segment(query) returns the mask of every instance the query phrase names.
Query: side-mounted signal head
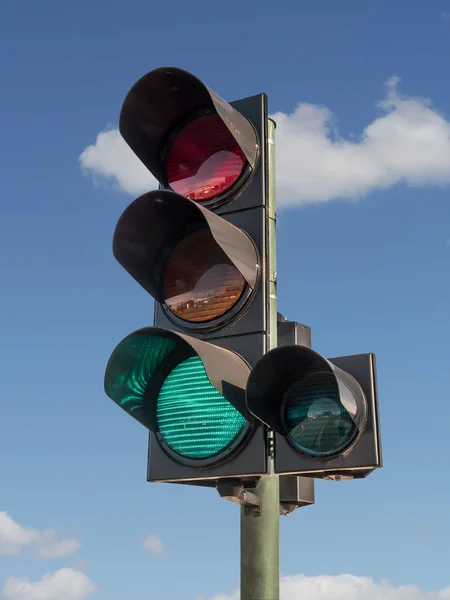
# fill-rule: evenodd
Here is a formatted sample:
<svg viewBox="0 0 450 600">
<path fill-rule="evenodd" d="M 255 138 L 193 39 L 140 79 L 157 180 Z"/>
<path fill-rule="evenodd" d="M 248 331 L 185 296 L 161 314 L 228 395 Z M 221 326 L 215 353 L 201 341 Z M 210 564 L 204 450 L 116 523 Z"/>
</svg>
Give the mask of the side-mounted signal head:
<svg viewBox="0 0 450 600">
<path fill-rule="evenodd" d="M 163 67 L 152 71 L 141 78 L 129 91 L 122 106 L 119 124 L 120 133 L 137 156 L 163 186 L 203 205 L 212 208 L 219 206 L 230 199 L 244 184 L 255 168 L 260 154 L 260 143 L 254 127 L 248 120 L 195 76 L 179 68 Z"/>
<path fill-rule="evenodd" d="M 248 380 L 246 398 L 247 407 L 252 414 L 275 431 L 275 472 L 281 474 L 294 474 L 327 479 L 358 478 L 365 477 L 382 464 L 378 411 L 375 358 L 374 354 L 363 354 L 327 359 L 304 345 L 279 347 L 265 354 L 255 366 Z"/>
<path fill-rule="evenodd" d="M 250 370 L 246 362 L 233 352 L 184 335 L 154 327 L 147 327 L 134 332 L 121 341 L 110 356 L 105 373 L 105 393 L 117 404 L 131 416 L 155 434 L 158 441 L 164 451 L 181 464 L 200 466 L 214 464 L 230 456 L 250 431 L 252 418 L 245 406 L 245 388 Z"/>
<path fill-rule="evenodd" d="M 367 418 L 367 403 L 362 389 L 355 379 L 309 348 L 302 346 L 293 346 L 274 349 L 263 357 L 255 367 L 248 382 L 247 395 L 247 405 L 250 411 L 278 433 L 286 437 L 295 449 L 304 454 L 316 457 L 332 457 L 344 452 L 353 445 L 364 430 Z"/>
<path fill-rule="evenodd" d="M 127 207 L 117 223 L 113 240 L 113 252 L 116 259 L 141 286 L 158 301 L 167 316 L 176 326 L 193 331 L 215 329 L 238 314 L 251 299 L 260 275 L 259 257 L 254 243 L 245 232 L 194 202 L 173 192 L 167 191 L 154 191 L 140 197 Z"/>
</svg>

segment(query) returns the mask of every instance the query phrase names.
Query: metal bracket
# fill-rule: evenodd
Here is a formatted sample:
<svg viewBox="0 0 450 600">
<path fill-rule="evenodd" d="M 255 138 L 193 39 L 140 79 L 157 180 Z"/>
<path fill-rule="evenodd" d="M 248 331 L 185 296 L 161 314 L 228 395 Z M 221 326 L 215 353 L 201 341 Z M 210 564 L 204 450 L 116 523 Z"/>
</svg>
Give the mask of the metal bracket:
<svg viewBox="0 0 450 600">
<path fill-rule="evenodd" d="M 261 516 L 262 508 L 261 499 L 255 494 L 245 490 L 242 484 L 222 482 L 217 484 L 216 489 L 221 497 L 244 507 L 245 514 L 256 517 Z"/>
<path fill-rule="evenodd" d="M 314 483 L 314 478 L 310 478 L 302 476 L 290 475 L 282 475 L 280 478 L 280 515 L 286 516 L 290 514 L 295 510 L 299 508 L 311 505 L 315 503 Z"/>
<path fill-rule="evenodd" d="M 281 313 L 277 313 L 278 347 L 293 345 L 302 345 L 307 347 L 311 347 L 311 328 L 307 326 L 294 321 L 288 321 Z"/>
</svg>

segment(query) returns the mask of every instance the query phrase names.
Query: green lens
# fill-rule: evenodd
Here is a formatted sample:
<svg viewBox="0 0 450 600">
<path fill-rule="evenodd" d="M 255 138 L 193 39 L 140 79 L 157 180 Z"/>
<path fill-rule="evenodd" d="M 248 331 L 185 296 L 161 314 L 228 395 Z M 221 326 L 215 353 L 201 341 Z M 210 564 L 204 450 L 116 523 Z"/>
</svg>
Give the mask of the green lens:
<svg viewBox="0 0 450 600">
<path fill-rule="evenodd" d="M 352 418 L 339 400 L 339 390 L 334 376 L 328 372 L 313 372 L 303 377 L 292 386 L 285 397 L 283 414 L 285 426 L 290 440 L 298 449 L 307 454 L 315 456 L 326 456 L 338 453 L 347 447 L 357 435 L 358 430 Z"/>
<path fill-rule="evenodd" d="M 229 447 L 244 430 L 247 421 L 209 381 L 202 362 L 197 355 L 183 361 L 172 370 L 162 385 L 157 402 L 157 422 L 160 435 L 171 449 L 183 457 L 191 459 L 206 459 L 219 454 Z"/>
</svg>

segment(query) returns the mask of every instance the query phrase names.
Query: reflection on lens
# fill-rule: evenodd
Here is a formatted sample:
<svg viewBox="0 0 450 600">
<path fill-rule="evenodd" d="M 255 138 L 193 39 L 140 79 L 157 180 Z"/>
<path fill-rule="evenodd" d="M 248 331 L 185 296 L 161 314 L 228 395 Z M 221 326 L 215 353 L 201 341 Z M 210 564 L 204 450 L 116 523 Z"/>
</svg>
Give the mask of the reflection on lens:
<svg viewBox="0 0 450 600">
<path fill-rule="evenodd" d="M 207 114 L 196 119 L 184 127 L 174 140 L 168 152 L 166 160 L 166 175 L 168 183 L 174 191 L 192 200 L 202 202 L 210 200 L 224 193 L 231 188 L 241 176 L 247 163 L 244 153 L 227 127 L 217 114 Z"/>
<path fill-rule="evenodd" d="M 208 322 L 224 315 L 238 302 L 246 287 L 246 282 L 243 276 L 213 239 L 208 229 L 201 229 L 185 237 L 174 249 L 169 256 L 164 268 L 162 280 L 162 294 L 166 305 L 173 314 L 186 321 L 194 323 Z"/>
<path fill-rule="evenodd" d="M 307 454 L 317 456 L 326 456 L 335 454 L 345 449 L 354 439 L 358 433 L 358 429 L 350 415 L 339 400 L 339 390 L 334 376 L 328 372 L 312 372 L 298 380 L 290 389 L 285 397 L 283 415 L 285 427 L 290 440 L 298 449 Z"/>
<path fill-rule="evenodd" d="M 143 425 L 148 426 L 146 410 L 146 393 L 150 382 L 162 361 L 173 352 L 176 347 L 176 342 L 172 339 L 163 336 L 151 335 L 144 331 L 138 331 L 126 337 L 116 348 L 109 359 L 105 375 L 105 390 L 108 396 L 117 404 Z"/>
</svg>

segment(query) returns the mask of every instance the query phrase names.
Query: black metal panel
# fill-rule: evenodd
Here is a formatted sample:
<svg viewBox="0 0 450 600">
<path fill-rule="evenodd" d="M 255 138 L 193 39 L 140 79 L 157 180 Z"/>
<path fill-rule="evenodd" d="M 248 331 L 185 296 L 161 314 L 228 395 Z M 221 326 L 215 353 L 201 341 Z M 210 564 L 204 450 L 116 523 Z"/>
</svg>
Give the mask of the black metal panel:
<svg viewBox="0 0 450 600">
<path fill-rule="evenodd" d="M 255 478 L 262 474 L 267 473 L 266 431 L 264 427 L 257 425 L 250 437 L 243 450 L 238 452 L 237 458 L 230 458 L 227 462 L 209 467 L 195 468 L 177 463 L 173 458 L 169 457 L 160 445 L 155 434 L 150 431 L 147 477 L 148 481 L 174 482 L 179 481 L 197 481 L 206 480 L 213 481 L 225 478 Z"/>
<path fill-rule="evenodd" d="M 208 342 L 235 352 L 241 356 L 252 368 L 266 351 L 267 347 L 267 335 L 263 333 L 254 333 L 240 336 L 221 337 L 213 339 L 209 339 Z"/>
</svg>

